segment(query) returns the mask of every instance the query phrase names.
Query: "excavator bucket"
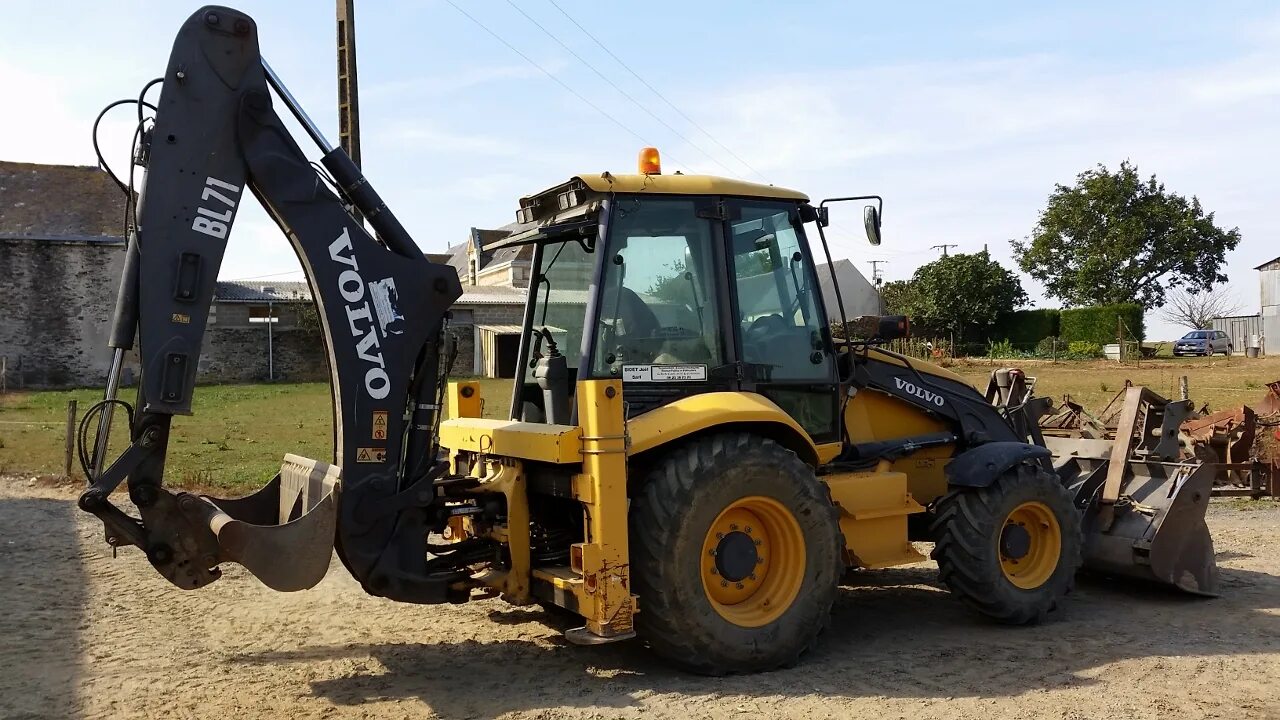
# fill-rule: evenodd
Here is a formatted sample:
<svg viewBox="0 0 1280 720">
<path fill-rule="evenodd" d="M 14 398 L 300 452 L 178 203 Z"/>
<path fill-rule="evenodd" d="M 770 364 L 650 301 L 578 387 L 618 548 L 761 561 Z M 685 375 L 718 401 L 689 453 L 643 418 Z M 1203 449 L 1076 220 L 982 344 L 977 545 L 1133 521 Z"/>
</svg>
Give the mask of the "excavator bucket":
<svg viewBox="0 0 1280 720">
<path fill-rule="evenodd" d="M 336 466 L 287 453 L 278 476 L 258 491 L 245 497 L 226 499 L 201 496 L 198 503 L 187 503 L 182 506 L 198 513 L 216 538 L 218 562 L 234 562 L 243 566 L 267 586 L 278 591 L 297 591 L 313 587 L 324 577 L 330 564 L 336 531 L 339 470 Z"/>
<path fill-rule="evenodd" d="M 1218 575 L 1213 545 L 1205 520 L 1213 482 L 1214 468 L 1195 462 L 1179 462 L 1183 452 L 1178 427 L 1191 410 L 1190 402 L 1170 402 L 1142 387 L 1128 387 L 1114 440 L 1045 437 L 1046 446 L 1053 452 L 1055 468 L 1064 484 L 1074 492 L 1077 506 L 1084 512 L 1084 567 L 1102 574 L 1127 576 L 1167 584 L 1190 593 L 1213 596 L 1218 594 Z"/>
</svg>

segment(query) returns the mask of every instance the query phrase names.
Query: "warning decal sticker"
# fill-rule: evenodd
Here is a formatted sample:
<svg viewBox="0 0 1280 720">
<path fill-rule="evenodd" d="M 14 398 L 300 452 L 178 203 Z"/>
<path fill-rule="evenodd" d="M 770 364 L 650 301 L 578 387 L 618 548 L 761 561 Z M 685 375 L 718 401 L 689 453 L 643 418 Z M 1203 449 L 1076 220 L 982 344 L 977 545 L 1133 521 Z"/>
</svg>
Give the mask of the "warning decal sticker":
<svg viewBox="0 0 1280 720">
<path fill-rule="evenodd" d="M 359 463 L 380 463 L 385 462 L 386 454 L 385 448 L 380 448 L 362 447 L 357 449 L 357 454 L 356 461 Z"/>
<path fill-rule="evenodd" d="M 624 365 L 622 374 L 623 382 L 677 382 L 700 381 L 706 380 L 708 376 L 707 365 L 703 364 L 682 364 L 678 365 Z"/>
<path fill-rule="evenodd" d="M 372 425 L 372 440 L 387 440 L 388 411 L 374 411 Z"/>
</svg>

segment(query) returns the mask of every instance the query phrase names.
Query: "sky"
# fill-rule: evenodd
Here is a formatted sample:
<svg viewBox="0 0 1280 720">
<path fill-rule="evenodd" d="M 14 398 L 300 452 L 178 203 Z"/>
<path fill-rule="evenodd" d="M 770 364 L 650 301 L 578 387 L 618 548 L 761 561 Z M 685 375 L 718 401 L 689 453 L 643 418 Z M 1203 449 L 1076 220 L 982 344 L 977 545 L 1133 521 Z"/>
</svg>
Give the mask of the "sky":
<svg viewBox="0 0 1280 720">
<path fill-rule="evenodd" d="M 1113 168 L 1126 159 L 1182 195 L 1196 195 L 1224 228 L 1239 227 L 1244 241 L 1227 257 L 1231 291 L 1244 314 L 1258 311 L 1257 265 L 1280 255 L 1275 172 L 1280 163 L 1280 5 L 1266 2 L 885 3 L 821 2 L 612 2 L 579 0 L 360 0 L 356 22 L 364 171 L 425 251 L 437 251 L 464 240 L 470 227 L 497 227 L 513 221 L 519 198 L 584 173 L 634 172 L 637 150 L 651 144 L 663 151 L 664 171 L 708 173 L 778 184 L 819 198 L 872 193 L 884 196 L 883 245 L 870 247 L 861 232 L 860 207 L 834 212 L 833 256 L 850 258 L 870 277 L 870 260 L 881 260 L 885 280 L 904 279 L 948 244 L 957 252 L 982 251 L 1015 270 L 1009 240 L 1028 236 L 1051 190 L 1100 163 Z M 197 5 L 169 1 L 0 0 L 0 79 L 9 105 L 0 115 L 0 160 L 94 165 L 89 128 L 101 107 L 162 74 L 175 31 Z M 246 0 L 236 5 L 257 19 L 263 54 L 331 140 L 336 141 L 335 17 L 331 1 Z M 246 206 L 238 217 L 220 277 L 300 279 L 292 249 L 260 209 Z M 132 130 L 131 109 L 105 119 L 100 134 L 109 163 L 123 169 Z M 1166 340 L 1182 333 L 1151 311 L 1147 337 Z M 1057 305 L 1025 274 L 1021 280 L 1037 307 Z"/>
</svg>

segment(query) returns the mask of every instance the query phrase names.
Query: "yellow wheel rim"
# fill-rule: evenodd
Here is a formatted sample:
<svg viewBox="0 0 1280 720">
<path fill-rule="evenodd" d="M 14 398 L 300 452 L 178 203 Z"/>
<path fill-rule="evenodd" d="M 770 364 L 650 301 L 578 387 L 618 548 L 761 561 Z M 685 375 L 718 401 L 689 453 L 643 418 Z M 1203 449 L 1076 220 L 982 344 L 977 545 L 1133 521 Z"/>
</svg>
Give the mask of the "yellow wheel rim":
<svg viewBox="0 0 1280 720">
<path fill-rule="evenodd" d="M 1020 589 L 1029 590 L 1038 588 L 1050 579 L 1057 568 L 1061 552 L 1062 532 L 1056 517 L 1048 506 L 1038 501 L 1029 501 L 1016 506 L 1008 515 L 996 541 L 1002 571 L 1007 580 Z"/>
<path fill-rule="evenodd" d="M 734 501 L 720 513 L 708 529 L 701 551 L 700 572 L 705 593 L 713 608 L 725 619 L 741 627 L 759 627 L 774 621 L 783 615 L 797 597 L 805 576 L 806 553 L 803 534 L 797 521 L 788 509 L 774 498 L 751 496 Z"/>
</svg>

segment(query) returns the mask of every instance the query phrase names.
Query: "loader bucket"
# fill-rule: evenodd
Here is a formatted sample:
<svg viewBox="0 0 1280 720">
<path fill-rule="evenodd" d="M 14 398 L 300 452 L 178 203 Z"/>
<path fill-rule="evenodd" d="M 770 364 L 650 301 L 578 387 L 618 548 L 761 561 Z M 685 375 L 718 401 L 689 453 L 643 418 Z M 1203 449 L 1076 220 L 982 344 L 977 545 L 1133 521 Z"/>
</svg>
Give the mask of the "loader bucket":
<svg viewBox="0 0 1280 720">
<path fill-rule="evenodd" d="M 278 476 L 254 494 L 232 499 L 186 496 L 195 502 L 183 501 L 184 510 L 198 513 L 216 538 L 219 562 L 230 561 L 242 565 L 267 586 L 278 591 L 297 591 L 313 587 L 324 577 L 330 563 L 336 531 L 339 469 L 332 465 L 287 453 Z"/>
<path fill-rule="evenodd" d="M 1128 472 L 1132 474 L 1124 497 L 1116 505 L 1110 527 L 1105 529 L 1105 515 L 1095 496 L 1086 508 L 1083 525 L 1085 534 L 1084 557 L 1085 567 L 1104 574 L 1123 575 L 1172 585 L 1186 592 L 1210 596 L 1218 595 L 1218 575 L 1212 539 L 1204 519 L 1212 489 L 1214 470 L 1209 466 L 1130 462 Z"/>
<path fill-rule="evenodd" d="M 1218 595 L 1218 575 L 1212 539 L 1205 521 L 1214 476 L 1213 467 L 1194 464 L 1133 460 L 1125 463 L 1120 495 L 1113 505 L 1103 502 L 1105 480 L 1112 461 L 1103 450 L 1109 441 L 1046 438 L 1046 443 L 1055 454 L 1055 466 L 1064 484 L 1075 492 L 1076 506 L 1083 511 L 1084 568 L 1101 574 L 1124 576 L 1165 584 L 1193 594 L 1212 596 Z"/>
</svg>

